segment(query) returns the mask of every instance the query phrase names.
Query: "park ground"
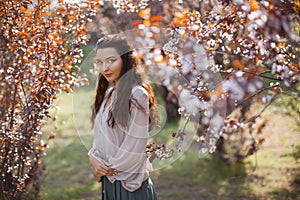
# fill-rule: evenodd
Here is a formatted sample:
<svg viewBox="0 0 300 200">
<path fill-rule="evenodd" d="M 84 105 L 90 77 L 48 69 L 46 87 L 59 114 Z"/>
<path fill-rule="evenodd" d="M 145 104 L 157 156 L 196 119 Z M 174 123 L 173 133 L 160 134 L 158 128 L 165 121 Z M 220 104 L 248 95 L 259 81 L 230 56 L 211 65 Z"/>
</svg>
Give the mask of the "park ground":
<svg viewBox="0 0 300 200">
<path fill-rule="evenodd" d="M 255 154 L 247 158 L 243 164 L 228 166 L 211 155 L 200 157 L 195 143 L 177 160 L 168 166 L 150 173 L 157 191 L 159 200 L 197 200 L 206 199 L 210 200 L 253 199 L 263 200 L 276 199 L 292 200 L 300 198 L 300 166 L 299 162 L 300 152 L 300 136 L 299 129 L 295 125 L 293 119 L 277 112 L 278 107 L 272 106 L 262 115 L 268 122 L 263 134 L 266 139 L 259 151 Z M 84 104 L 90 104 L 87 100 L 90 94 L 82 91 L 71 95 L 60 95 L 57 100 L 61 109 L 57 112 L 58 118 L 55 122 L 45 127 L 45 135 L 49 134 L 54 131 L 58 133 L 57 137 L 49 141 L 49 148 L 43 160 L 46 167 L 42 178 L 42 188 L 40 194 L 40 200 L 69 200 L 73 199 L 92 200 L 100 200 L 100 184 L 93 180 L 87 155 L 88 146 L 84 139 L 84 131 L 89 132 L 88 107 Z M 165 129 L 172 129 L 173 124 L 168 124 Z"/>
</svg>

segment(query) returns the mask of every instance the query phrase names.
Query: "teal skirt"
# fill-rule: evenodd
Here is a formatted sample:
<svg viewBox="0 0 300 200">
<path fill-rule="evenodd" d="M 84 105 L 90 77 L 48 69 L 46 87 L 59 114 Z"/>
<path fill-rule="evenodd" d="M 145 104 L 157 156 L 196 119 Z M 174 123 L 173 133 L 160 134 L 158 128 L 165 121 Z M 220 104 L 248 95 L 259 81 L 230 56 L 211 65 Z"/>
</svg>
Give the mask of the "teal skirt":
<svg viewBox="0 0 300 200">
<path fill-rule="evenodd" d="M 120 181 L 116 181 L 112 183 L 104 176 L 102 180 L 102 200 L 157 200 L 157 197 L 155 189 L 152 182 L 150 178 L 149 178 L 145 181 L 144 181 L 139 189 L 133 192 L 130 192 L 125 189 L 122 185 Z"/>
</svg>

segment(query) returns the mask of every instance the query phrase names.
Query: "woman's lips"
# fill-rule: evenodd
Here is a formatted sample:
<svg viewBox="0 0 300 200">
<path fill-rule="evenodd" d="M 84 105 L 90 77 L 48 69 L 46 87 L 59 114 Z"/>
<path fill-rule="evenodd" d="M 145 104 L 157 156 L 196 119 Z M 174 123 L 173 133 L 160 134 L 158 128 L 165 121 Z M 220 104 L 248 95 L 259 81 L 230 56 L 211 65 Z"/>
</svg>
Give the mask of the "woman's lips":
<svg viewBox="0 0 300 200">
<path fill-rule="evenodd" d="M 104 73 L 105 77 L 110 78 L 108 77 L 112 76 L 112 73 L 108 73 L 110 74 L 105 74 Z"/>
</svg>

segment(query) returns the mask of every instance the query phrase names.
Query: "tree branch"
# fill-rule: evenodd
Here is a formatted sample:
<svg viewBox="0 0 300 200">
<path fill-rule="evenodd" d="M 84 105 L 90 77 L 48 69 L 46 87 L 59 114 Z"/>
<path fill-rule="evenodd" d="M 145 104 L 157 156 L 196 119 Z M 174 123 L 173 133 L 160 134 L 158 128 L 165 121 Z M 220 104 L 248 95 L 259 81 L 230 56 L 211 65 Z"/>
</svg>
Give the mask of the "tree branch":
<svg viewBox="0 0 300 200">
<path fill-rule="evenodd" d="M 278 94 L 277 91 L 272 97 L 271 99 L 265 107 L 259 112 L 255 115 L 244 121 L 244 123 L 252 122 L 262 114 L 275 100 Z"/>
</svg>

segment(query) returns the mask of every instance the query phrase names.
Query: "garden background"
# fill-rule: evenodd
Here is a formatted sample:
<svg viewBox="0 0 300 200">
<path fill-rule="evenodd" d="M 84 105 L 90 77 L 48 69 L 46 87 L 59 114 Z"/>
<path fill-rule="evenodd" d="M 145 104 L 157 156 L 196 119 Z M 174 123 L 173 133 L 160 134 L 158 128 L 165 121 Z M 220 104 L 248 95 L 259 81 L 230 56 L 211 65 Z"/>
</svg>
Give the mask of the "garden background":
<svg viewBox="0 0 300 200">
<path fill-rule="evenodd" d="M 162 123 L 162 131 L 151 137 L 147 152 L 148 156 L 155 157 L 154 163 L 166 162 L 171 154 L 171 162 L 164 167 L 156 167 L 151 175 L 160 199 L 300 199 L 300 168 L 299 164 L 300 148 L 300 107 L 299 103 L 300 85 L 300 0 L 260 0 L 239 1 L 215 0 L 203 1 L 183 0 L 103 1 L 96 0 L 68 1 L 3 0 L 0 4 L 0 121 L 1 125 L 0 144 L 0 199 L 101 199 L 100 184 L 93 179 L 87 155 L 92 139 L 92 131 L 90 127 L 90 110 L 94 98 L 95 76 L 98 72 L 93 64 L 94 46 L 98 39 L 107 34 L 123 34 L 134 45 L 136 53 L 154 88 L 158 101 L 161 116 L 166 117 L 166 123 Z M 176 144 L 170 148 L 169 143 Z"/>
</svg>

